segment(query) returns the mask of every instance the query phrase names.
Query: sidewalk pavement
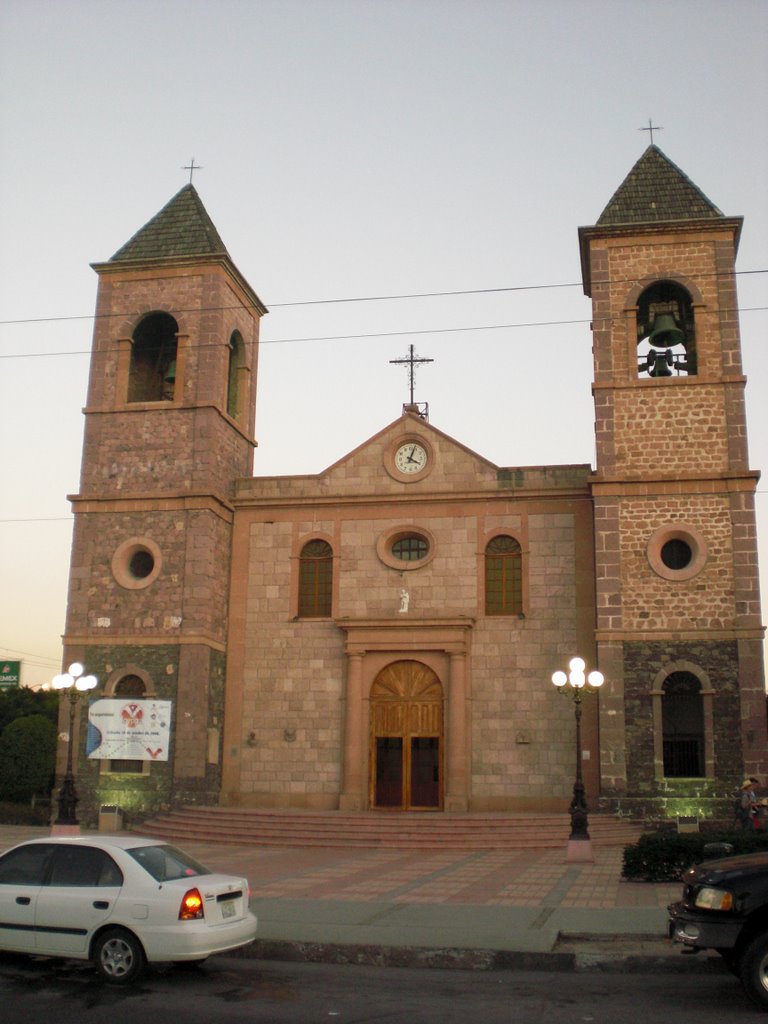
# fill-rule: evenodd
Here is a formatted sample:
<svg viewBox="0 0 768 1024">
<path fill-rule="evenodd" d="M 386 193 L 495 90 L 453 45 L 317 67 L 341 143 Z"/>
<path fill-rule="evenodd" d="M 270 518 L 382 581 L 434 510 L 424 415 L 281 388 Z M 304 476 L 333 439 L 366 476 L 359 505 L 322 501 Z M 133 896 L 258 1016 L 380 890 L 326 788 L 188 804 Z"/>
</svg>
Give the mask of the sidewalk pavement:
<svg viewBox="0 0 768 1024">
<path fill-rule="evenodd" d="M 593 846 L 594 863 L 566 863 L 565 850 L 461 851 L 244 846 L 205 842 L 184 842 L 184 848 L 212 870 L 247 876 L 252 890 L 251 906 L 260 921 L 258 939 L 243 955 L 263 958 L 435 967 L 624 970 L 721 970 L 717 955 L 684 956 L 667 938 L 666 905 L 680 897 L 681 884 L 638 883 L 621 880 L 622 848 Z M 26 839 L 47 834 L 47 829 L 0 825 L 0 851 Z"/>
</svg>

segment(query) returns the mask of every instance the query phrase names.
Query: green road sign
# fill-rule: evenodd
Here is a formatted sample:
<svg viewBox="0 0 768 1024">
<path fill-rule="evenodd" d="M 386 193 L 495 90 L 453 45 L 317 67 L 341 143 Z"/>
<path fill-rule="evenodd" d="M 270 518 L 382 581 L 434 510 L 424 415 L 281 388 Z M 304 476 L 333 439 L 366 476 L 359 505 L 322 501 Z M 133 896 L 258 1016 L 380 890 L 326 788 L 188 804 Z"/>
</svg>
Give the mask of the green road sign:
<svg viewBox="0 0 768 1024">
<path fill-rule="evenodd" d="M 20 686 L 20 677 L 21 661 L 0 661 L 0 691 Z"/>
</svg>

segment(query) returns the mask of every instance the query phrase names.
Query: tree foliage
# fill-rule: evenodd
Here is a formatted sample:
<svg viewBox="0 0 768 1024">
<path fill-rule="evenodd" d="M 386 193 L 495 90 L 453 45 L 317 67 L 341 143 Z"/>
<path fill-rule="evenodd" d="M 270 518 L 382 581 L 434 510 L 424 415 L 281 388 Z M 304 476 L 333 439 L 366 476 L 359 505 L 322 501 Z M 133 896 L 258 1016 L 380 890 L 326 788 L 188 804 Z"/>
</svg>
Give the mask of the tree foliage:
<svg viewBox="0 0 768 1024">
<path fill-rule="evenodd" d="M 0 800 L 15 802 L 29 801 L 35 796 L 47 796 L 53 783 L 57 737 L 56 725 L 44 714 L 30 714 L 11 721 L 0 734 Z"/>
<path fill-rule="evenodd" d="M 21 717 L 38 714 L 45 716 L 56 726 L 58 720 L 59 694 L 52 691 L 34 690 L 28 687 L 13 687 L 0 692 L 0 735 L 9 723 Z"/>
</svg>

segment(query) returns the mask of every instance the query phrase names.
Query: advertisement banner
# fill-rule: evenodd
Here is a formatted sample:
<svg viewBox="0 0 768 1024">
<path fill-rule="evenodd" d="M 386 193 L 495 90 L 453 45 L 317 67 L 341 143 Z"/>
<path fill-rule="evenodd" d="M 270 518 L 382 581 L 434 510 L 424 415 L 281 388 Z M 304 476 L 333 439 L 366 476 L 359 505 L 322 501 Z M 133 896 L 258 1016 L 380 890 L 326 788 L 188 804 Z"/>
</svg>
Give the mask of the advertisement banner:
<svg viewBox="0 0 768 1024">
<path fill-rule="evenodd" d="M 20 683 L 21 661 L 7 661 L 0 661 L 0 691 L 17 687 L 19 687 Z"/>
<path fill-rule="evenodd" d="M 152 699 L 105 699 L 97 700 L 90 704 L 88 712 L 88 730 L 86 751 L 89 758 L 164 761 L 168 761 L 169 751 L 172 702 Z"/>
</svg>

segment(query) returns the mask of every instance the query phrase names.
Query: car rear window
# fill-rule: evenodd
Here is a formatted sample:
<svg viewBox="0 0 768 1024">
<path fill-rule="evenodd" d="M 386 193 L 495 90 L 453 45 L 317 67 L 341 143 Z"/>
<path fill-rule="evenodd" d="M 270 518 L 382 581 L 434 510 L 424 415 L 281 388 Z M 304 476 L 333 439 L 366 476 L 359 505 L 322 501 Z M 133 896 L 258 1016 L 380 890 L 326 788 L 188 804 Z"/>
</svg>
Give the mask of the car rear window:
<svg viewBox="0 0 768 1024">
<path fill-rule="evenodd" d="M 159 845 L 135 847 L 127 851 L 134 860 L 138 863 L 157 881 L 161 882 L 207 874 L 212 872 L 184 852 L 170 845 Z"/>
<path fill-rule="evenodd" d="M 50 886 L 70 887 L 74 886 L 91 887 L 114 887 L 122 885 L 123 876 L 113 859 L 105 852 L 97 848 L 82 846 L 62 846 L 56 849 L 48 882 Z"/>
</svg>

